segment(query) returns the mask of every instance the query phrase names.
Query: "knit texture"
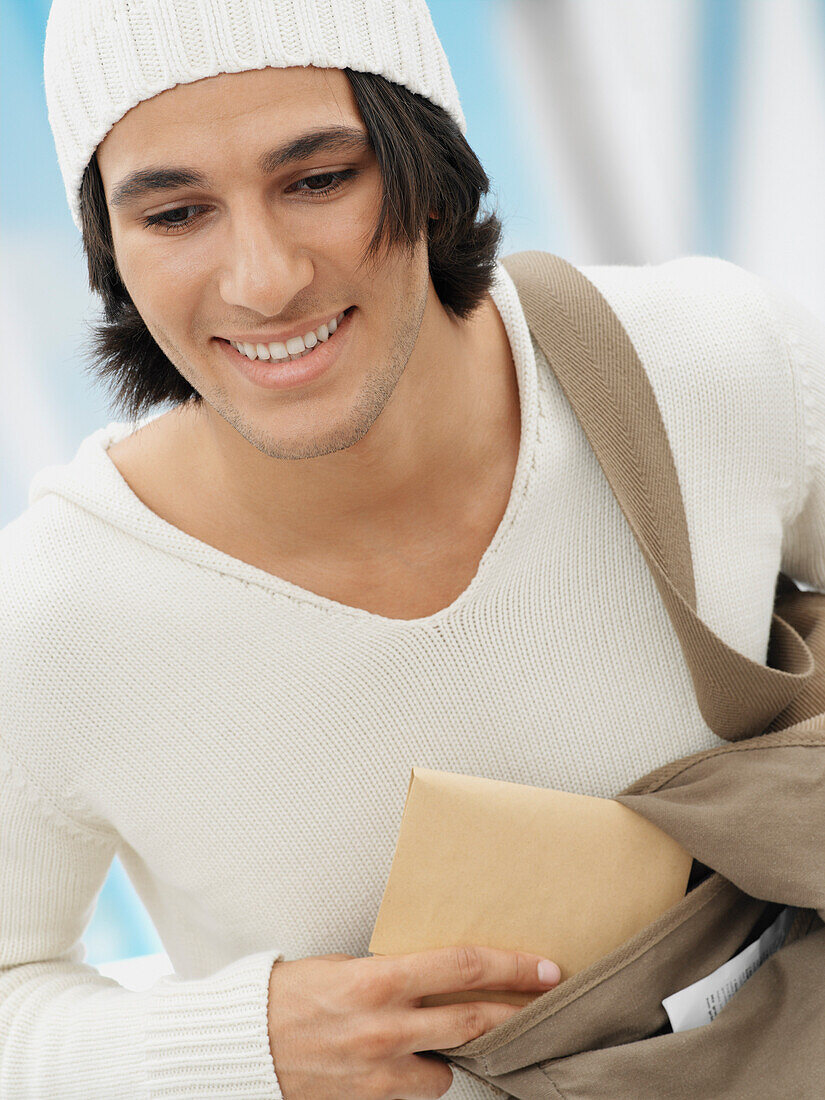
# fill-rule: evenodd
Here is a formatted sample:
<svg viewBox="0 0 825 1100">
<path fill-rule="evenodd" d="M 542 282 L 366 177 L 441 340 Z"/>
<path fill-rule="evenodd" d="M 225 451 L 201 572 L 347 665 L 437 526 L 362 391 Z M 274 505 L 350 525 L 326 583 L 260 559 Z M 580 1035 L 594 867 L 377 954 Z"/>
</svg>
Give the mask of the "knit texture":
<svg viewBox="0 0 825 1100">
<path fill-rule="evenodd" d="M 607 797 L 667 760 L 722 743 L 703 722 L 677 638 L 638 546 L 552 371 L 531 338 L 511 278 L 499 263 L 492 295 L 511 342 L 522 404 L 520 453 L 506 513 L 470 584 L 449 606 L 417 620 L 392 619 L 327 599 L 231 557 L 164 522 L 134 495 L 104 450 L 135 426 L 113 422 L 84 439 L 72 461 L 37 473 L 26 511 L 1 531 L 0 771 L 0 1092 L 17 1100 L 281 1096 L 266 1031 L 266 995 L 271 961 L 331 952 L 365 956 L 395 847 L 412 765 Z M 825 325 L 750 272 L 718 258 L 692 256 L 657 265 L 583 267 L 627 327 L 659 401 L 680 479 L 695 565 L 698 613 L 725 642 L 764 662 L 777 570 L 825 591 Z M 84 965 L 80 940 L 116 852 L 157 927 L 177 974 L 138 994 Z M 489 1100 L 489 1088 L 455 1067 L 450 1100 Z"/>
<path fill-rule="evenodd" d="M 425 0 L 53 0 L 47 22 L 44 49 L 44 81 L 49 121 L 73 221 L 80 230 L 79 190 L 84 169 L 107 132 L 132 106 L 178 84 L 188 83 L 214 75 L 274 67 L 308 66 L 376 73 L 433 101 L 452 115 L 462 134 L 466 133 L 466 122 L 446 56 L 437 35 Z"/>
</svg>

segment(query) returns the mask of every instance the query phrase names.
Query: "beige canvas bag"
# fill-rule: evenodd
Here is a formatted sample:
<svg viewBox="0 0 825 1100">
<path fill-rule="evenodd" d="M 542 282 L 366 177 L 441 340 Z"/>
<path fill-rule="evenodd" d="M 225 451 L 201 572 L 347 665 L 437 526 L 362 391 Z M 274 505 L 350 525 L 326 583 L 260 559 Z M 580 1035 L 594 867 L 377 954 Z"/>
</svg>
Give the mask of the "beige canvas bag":
<svg viewBox="0 0 825 1100">
<path fill-rule="evenodd" d="M 789 577 L 779 574 L 765 666 L 728 647 L 696 614 L 696 596 L 688 530 L 676 468 L 653 390 L 625 329 L 597 288 L 571 264 L 550 253 L 528 250 L 502 260 L 517 287 L 530 328 L 566 394 L 645 557 L 679 639 L 705 722 L 730 744 L 680 758 L 638 779 L 616 799 L 659 826 L 694 855 L 693 871 L 686 896 L 643 930 L 476 1040 L 439 1051 L 455 1068 L 487 1083 L 495 1095 L 561 1100 L 776 1100 L 823 1100 L 825 1085 L 825 594 L 800 590 Z M 662 1000 L 716 970 L 765 929 L 786 906 L 799 907 L 781 947 L 757 968 L 710 1023 L 673 1033 Z"/>
</svg>

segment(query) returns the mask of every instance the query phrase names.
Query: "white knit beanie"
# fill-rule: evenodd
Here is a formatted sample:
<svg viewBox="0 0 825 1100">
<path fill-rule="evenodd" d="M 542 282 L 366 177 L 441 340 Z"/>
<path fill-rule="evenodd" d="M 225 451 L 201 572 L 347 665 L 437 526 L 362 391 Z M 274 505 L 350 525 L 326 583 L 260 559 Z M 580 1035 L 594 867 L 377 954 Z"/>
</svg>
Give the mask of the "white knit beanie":
<svg viewBox="0 0 825 1100">
<path fill-rule="evenodd" d="M 44 51 L 44 78 L 48 115 L 73 221 L 80 230 L 79 189 L 85 167 L 108 131 L 134 105 L 174 86 L 214 75 L 269 67 L 314 66 L 376 73 L 433 101 L 452 116 L 464 134 L 466 123 L 446 56 L 437 35 L 425 0 L 53 0 L 47 22 Z"/>
</svg>

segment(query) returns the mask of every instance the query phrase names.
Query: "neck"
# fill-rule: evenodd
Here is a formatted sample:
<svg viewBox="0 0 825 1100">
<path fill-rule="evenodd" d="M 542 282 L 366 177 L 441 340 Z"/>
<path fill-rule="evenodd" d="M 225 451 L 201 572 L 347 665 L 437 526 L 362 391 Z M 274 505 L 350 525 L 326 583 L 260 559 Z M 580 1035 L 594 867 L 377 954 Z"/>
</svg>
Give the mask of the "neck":
<svg viewBox="0 0 825 1100">
<path fill-rule="evenodd" d="M 472 514 L 474 494 L 481 477 L 510 446 L 519 429 L 518 387 L 507 333 L 490 296 L 466 323 L 452 322 L 425 354 L 412 355 L 386 406 L 363 437 L 350 447 L 310 459 L 288 460 L 274 458 L 256 449 L 209 405 L 193 416 L 192 410 L 179 415 L 181 454 L 198 454 L 197 489 L 223 525 L 244 533 L 244 538 L 263 549 L 274 545 L 278 555 L 302 554 L 306 548 L 344 544 L 367 551 L 400 543 L 427 523 L 442 529 L 458 509 Z"/>
</svg>

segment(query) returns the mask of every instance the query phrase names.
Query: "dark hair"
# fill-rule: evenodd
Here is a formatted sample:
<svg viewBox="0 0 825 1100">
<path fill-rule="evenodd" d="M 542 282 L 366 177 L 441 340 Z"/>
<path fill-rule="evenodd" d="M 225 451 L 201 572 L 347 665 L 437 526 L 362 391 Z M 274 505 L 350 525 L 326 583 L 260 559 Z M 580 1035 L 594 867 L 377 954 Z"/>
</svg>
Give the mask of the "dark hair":
<svg viewBox="0 0 825 1100">
<path fill-rule="evenodd" d="M 345 69 L 379 166 L 383 184 L 378 224 L 361 262 L 374 260 L 382 249 L 400 244 L 411 253 L 424 230 L 427 234 L 430 276 L 442 306 L 457 318 L 466 319 L 480 306 L 492 284 L 503 225 L 494 212 L 477 221 L 481 197 L 490 189 L 490 180 L 450 114 L 430 100 L 376 74 Z M 80 191 L 80 210 L 83 249 L 86 256 L 91 290 L 103 299 L 103 319 L 90 322 L 86 348 L 91 361 L 85 370 L 107 386 L 115 406 L 129 419 L 137 420 L 161 402 L 202 404 L 203 397 L 180 373 L 154 340 L 129 295 L 117 270 L 106 198 L 95 153 L 83 173 Z"/>
</svg>

